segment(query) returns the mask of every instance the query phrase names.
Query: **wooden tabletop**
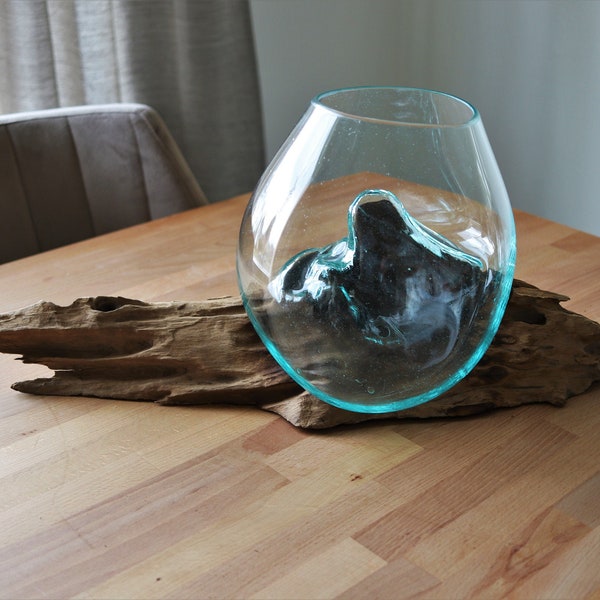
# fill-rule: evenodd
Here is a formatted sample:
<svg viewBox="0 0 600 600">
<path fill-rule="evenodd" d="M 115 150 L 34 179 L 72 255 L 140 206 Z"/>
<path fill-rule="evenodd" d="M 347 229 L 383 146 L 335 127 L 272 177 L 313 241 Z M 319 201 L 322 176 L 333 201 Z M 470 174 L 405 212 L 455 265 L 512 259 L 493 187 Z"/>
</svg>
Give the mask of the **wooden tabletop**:
<svg viewBox="0 0 600 600">
<path fill-rule="evenodd" d="M 421 421 L 385 421 L 315 433 L 299 430 L 271 413 L 239 407 L 163 407 L 151 404 L 83 398 L 58 398 L 22 395 L 10 389 L 10 384 L 47 371 L 0 355 L 0 598 L 7 598 L 358 598 L 501 598 L 588 599 L 600 597 L 600 386 L 570 401 L 564 409 L 539 404 L 462 419 Z M 247 197 L 237 198 L 0 266 L 0 311 L 5 312 L 45 299 L 66 305 L 79 296 L 119 295 L 146 300 L 192 300 L 237 293 L 234 267 L 238 228 Z M 518 278 L 573 298 L 565 306 L 600 322 L 600 239 L 524 213 L 518 213 Z"/>
</svg>

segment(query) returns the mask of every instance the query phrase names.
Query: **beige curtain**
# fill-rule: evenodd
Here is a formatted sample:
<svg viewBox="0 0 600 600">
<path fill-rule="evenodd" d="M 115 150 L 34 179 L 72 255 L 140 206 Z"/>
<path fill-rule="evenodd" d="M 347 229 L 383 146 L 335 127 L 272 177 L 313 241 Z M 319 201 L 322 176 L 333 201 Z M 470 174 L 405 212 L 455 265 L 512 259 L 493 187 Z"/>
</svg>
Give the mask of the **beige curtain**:
<svg viewBox="0 0 600 600">
<path fill-rule="evenodd" d="M 65 106 L 119 102 L 138 102 L 151 105 L 162 116 L 211 202 L 249 190 L 255 185 L 264 165 L 260 102 L 248 0 L 0 0 L 0 114 Z"/>
</svg>

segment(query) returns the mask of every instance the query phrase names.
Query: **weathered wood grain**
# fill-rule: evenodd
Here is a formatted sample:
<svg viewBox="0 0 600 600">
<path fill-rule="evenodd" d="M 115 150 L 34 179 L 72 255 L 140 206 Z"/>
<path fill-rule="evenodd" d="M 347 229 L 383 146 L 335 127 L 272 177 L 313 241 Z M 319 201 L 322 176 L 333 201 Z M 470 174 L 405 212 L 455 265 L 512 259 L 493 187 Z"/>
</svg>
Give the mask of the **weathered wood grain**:
<svg viewBox="0 0 600 600">
<path fill-rule="evenodd" d="M 43 301 L 20 311 L 0 316 L 0 352 L 23 354 L 22 362 L 42 364 L 55 371 L 54 377 L 16 383 L 12 388 L 26 393 L 94 397 L 157 402 L 176 405 L 212 403 L 255 404 L 264 393 L 276 399 L 295 394 L 298 388 L 272 359 L 255 333 L 240 302 L 232 297 L 196 302 L 147 303 L 120 297 L 79 298 L 66 307 Z"/>
<path fill-rule="evenodd" d="M 583 392 L 600 379 L 600 324 L 561 308 L 560 302 L 569 299 L 515 280 L 506 314 L 491 347 L 475 369 L 461 382 L 438 399 L 404 411 L 369 415 L 341 410 L 324 403 L 295 384 L 274 361 L 254 331 L 239 299 L 230 297 L 196 302 L 147 303 L 120 297 L 80 298 L 65 308 L 46 301 L 0 317 L 0 352 L 22 354 L 23 363 L 40 363 L 56 371 L 53 377 L 14 383 L 14 390 L 35 394 L 81 396 L 157 402 L 164 405 L 251 404 L 277 413 L 295 425 L 306 428 L 322 428 L 380 418 L 417 418 L 466 416 L 497 408 L 544 402 L 562 406 L 569 397 Z"/>
</svg>

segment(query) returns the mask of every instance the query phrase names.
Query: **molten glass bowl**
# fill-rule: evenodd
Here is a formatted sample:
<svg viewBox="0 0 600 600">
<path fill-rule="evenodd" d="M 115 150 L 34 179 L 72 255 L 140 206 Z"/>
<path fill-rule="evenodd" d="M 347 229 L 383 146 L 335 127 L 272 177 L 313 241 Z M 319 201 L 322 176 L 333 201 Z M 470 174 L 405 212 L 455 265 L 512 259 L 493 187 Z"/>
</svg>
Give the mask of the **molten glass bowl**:
<svg viewBox="0 0 600 600">
<path fill-rule="evenodd" d="M 337 407 L 360 412 L 386 412 L 408 408 L 435 398 L 463 378 L 485 353 L 501 321 L 511 288 L 516 249 L 511 206 L 478 111 L 463 100 L 438 92 L 409 88 L 369 87 L 333 91 L 318 95 L 265 172 L 250 201 L 241 226 L 237 261 L 240 290 L 248 315 L 269 351 L 295 381 L 319 398 Z"/>
</svg>

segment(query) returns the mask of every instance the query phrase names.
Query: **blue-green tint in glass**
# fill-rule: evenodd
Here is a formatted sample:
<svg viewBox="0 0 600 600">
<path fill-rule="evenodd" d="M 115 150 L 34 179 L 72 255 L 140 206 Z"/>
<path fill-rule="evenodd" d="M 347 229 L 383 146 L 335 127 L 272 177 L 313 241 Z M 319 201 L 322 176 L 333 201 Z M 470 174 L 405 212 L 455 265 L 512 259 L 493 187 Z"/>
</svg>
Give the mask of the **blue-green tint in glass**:
<svg viewBox="0 0 600 600">
<path fill-rule="evenodd" d="M 241 294 L 250 319 L 269 351 L 295 381 L 319 398 L 343 409 L 373 413 L 406 409 L 435 398 L 462 379 L 484 354 L 500 324 L 510 291 L 515 261 L 515 232 L 510 203 L 478 112 L 463 100 L 438 92 L 408 88 L 370 87 L 327 92 L 315 98 L 262 177 L 248 205 L 241 226 L 237 262 Z"/>
</svg>

